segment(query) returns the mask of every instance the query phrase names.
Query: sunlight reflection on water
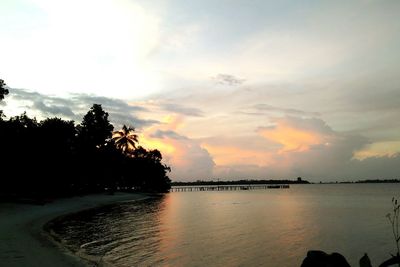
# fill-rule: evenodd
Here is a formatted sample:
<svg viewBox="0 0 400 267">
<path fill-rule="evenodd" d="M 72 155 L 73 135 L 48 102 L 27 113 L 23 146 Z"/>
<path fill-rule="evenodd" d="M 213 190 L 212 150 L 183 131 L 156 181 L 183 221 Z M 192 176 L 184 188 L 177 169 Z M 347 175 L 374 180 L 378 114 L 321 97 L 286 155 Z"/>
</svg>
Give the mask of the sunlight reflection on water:
<svg viewBox="0 0 400 267">
<path fill-rule="evenodd" d="M 72 215 L 56 223 L 54 230 L 70 249 L 96 257 L 114 266 L 272 266 L 292 267 L 300 265 L 308 250 L 313 249 L 320 249 L 329 252 L 341 252 L 353 266 L 358 266 L 358 260 L 365 252 L 369 253 L 374 266 L 386 259 L 394 249 L 389 225 L 385 216 L 390 210 L 390 203 L 392 196 L 398 196 L 400 185 L 377 184 L 367 185 L 349 185 L 294 185 L 285 190 L 268 190 L 213 192 L 174 192 L 158 198 L 135 202 L 126 202 Z"/>
</svg>

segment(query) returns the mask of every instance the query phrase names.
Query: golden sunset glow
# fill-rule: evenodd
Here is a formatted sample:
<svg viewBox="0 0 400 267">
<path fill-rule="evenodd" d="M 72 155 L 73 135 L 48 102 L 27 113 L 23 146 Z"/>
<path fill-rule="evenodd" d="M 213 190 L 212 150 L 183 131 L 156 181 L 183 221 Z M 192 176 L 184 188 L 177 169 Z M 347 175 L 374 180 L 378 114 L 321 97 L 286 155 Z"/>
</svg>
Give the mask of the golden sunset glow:
<svg viewBox="0 0 400 267">
<path fill-rule="evenodd" d="M 361 150 L 355 151 L 354 156 L 355 159 L 361 160 L 372 157 L 382 157 L 386 156 L 391 157 L 396 156 L 398 152 L 399 154 L 400 148 L 400 142 L 382 142 L 378 143 L 374 143 L 368 146 Z"/>
<path fill-rule="evenodd" d="M 149 127 L 144 129 L 140 135 L 140 144 L 151 149 L 157 149 L 162 151 L 165 162 L 171 166 L 173 171 L 177 173 L 184 172 L 191 172 L 194 176 L 197 172 L 201 176 L 206 172 L 211 175 L 209 169 L 214 164 L 211 159 L 206 162 L 207 165 L 204 171 L 202 170 L 197 170 L 195 166 L 204 162 L 203 155 L 209 155 L 207 151 L 201 148 L 198 142 L 194 142 L 186 137 L 178 134 L 176 131 L 184 127 L 184 122 L 182 116 L 172 115 L 171 114 L 164 117 L 161 124 L 156 127 Z"/>
<path fill-rule="evenodd" d="M 172 139 L 167 137 L 163 138 L 157 138 L 153 136 L 158 132 L 156 131 L 171 131 L 176 130 L 183 125 L 183 121 L 181 117 L 172 115 L 167 115 L 163 117 L 160 126 L 154 127 L 155 126 L 145 128 L 140 134 L 140 144 L 151 149 L 157 149 L 163 152 L 169 158 L 173 157 L 176 158 L 183 153 L 179 149 L 179 144 Z"/>
<path fill-rule="evenodd" d="M 138 146 L 161 150 L 165 163 L 171 166 L 170 178 L 177 180 L 244 177 L 265 178 L 268 174 L 275 178 L 303 175 L 318 182 L 328 174 L 357 179 L 365 175 L 365 164 L 377 163 L 367 175 L 389 178 L 400 171 L 400 148 L 399 103 L 400 66 L 399 1 L 353 1 L 346 3 L 318 1 L 310 5 L 297 0 L 289 4 L 280 1 L 259 1 L 250 5 L 237 1 L 222 2 L 206 0 L 196 3 L 180 1 L 92 0 L 79 1 L 27 0 L 5 0 L 0 2 L 0 34 L 6 41 L 2 43 L 0 73 L 11 92 L 0 104 L 0 109 L 9 118 L 25 112 L 39 120 L 50 117 L 60 117 L 79 123 L 87 110 L 93 103 L 102 104 L 116 130 L 124 125 L 134 127 L 139 137 Z"/>
<path fill-rule="evenodd" d="M 305 130 L 297 129 L 288 125 L 284 124 L 280 124 L 273 128 L 267 129 L 260 129 L 259 132 L 262 136 L 274 142 L 281 144 L 283 147 L 279 151 L 279 153 L 294 152 L 303 152 L 309 150 L 311 146 L 325 143 L 324 137 L 317 133 Z"/>
<path fill-rule="evenodd" d="M 270 165 L 274 162 L 271 154 L 265 151 L 258 151 L 231 146 L 232 147 L 224 146 L 218 146 L 207 144 L 203 144 L 202 147 L 206 149 L 212 156 L 216 164 L 222 166 L 240 164 L 252 164 L 262 166 Z"/>
<path fill-rule="evenodd" d="M 146 147 L 150 149 L 157 149 L 163 152 L 163 154 L 168 155 L 173 155 L 175 152 L 176 154 L 176 147 L 173 146 L 173 144 L 169 143 L 166 141 L 162 141 L 157 139 L 153 139 L 143 134 L 139 135 L 140 144 L 144 147 Z"/>
</svg>

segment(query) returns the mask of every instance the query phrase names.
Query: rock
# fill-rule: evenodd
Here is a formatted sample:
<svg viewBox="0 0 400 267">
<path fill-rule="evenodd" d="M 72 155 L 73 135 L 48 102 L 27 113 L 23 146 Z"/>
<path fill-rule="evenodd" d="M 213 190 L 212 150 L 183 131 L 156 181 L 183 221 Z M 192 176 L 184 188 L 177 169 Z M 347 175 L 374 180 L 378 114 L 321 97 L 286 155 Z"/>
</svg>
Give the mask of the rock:
<svg viewBox="0 0 400 267">
<path fill-rule="evenodd" d="M 308 251 L 307 256 L 303 261 L 301 265 L 301 267 L 351 267 L 345 258 L 345 257 L 338 253 L 336 253 L 328 254 L 322 251 Z"/>
<path fill-rule="evenodd" d="M 379 267 L 386 267 L 391 266 L 396 264 L 400 264 L 400 256 L 398 253 L 396 256 L 392 256 L 392 257 L 381 264 L 380 263 Z"/>
<path fill-rule="evenodd" d="M 372 267 L 370 260 L 367 254 L 365 253 L 363 257 L 360 259 L 359 264 L 360 267 Z"/>
</svg>

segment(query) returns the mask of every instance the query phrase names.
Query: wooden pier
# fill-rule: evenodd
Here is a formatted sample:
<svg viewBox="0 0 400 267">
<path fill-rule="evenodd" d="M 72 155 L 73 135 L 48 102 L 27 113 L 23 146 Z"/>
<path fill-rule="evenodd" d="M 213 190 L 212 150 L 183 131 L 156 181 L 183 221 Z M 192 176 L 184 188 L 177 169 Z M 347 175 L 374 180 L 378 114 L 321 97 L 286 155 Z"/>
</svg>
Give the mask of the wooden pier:
<svg viewBox="0 0 400 267">
<path fill-rule="evenodd" d="M 267 185 L 213 185 L 191 186 L 174 186 L 173 185 L 169 192 L 182 192 L 203 191 L 225 191 L 246 190 L 250 190 L 271 189 L 286 189 L 290 188 L 288 184 L 269 184 Z"/>
</svg>

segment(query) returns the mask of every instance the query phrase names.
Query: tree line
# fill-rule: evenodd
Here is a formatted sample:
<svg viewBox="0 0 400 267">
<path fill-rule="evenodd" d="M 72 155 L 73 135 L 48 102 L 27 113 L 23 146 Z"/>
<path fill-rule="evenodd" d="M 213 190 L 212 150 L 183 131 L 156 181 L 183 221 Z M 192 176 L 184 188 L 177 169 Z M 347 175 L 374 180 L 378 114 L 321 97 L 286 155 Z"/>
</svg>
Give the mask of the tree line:
<svg viewBox="0 0 400 267">
<path fill-rule="evenodd" d="M 167 192 L 170 188 L 170 180 L 167 174 L 171 169 L 162 162 L 162 156 L 159 150 L 148 150 L 138 145 L 138 138 L 133 129 L 124 125 L 122 129 L 115 131 L 109 120 L 109 114 L 98 104 L 94 104 L 83 118 L 82 122 L 76 125 L 75 122 L 55 117 L 38 121 L 25 113 L 7 119 L 1 110 L 0 113 L 0 164 L 1 168 L 0 185 L 0 194 L 4 196 L 53 197 L 109 191 L 110 192 L 118 191 Z M 0 80 L 0 102 L 9 92 L 3 80 Z"/>
<path fill-rule="evenodd" d="M 243 179 L 239 180 L 209 180 L 207 181 L 199 180 L 191 182 L 187 181 L 188 182 L 176 181 L 171 183 L 172 186 L 191 186 L 212 185 L 254 185 L 275 184 L 309 184 L 309 182 L 308 181 L 299 179 L 295 180 L 287 180 L 289 179 L 281 180 L 271 180 L 273 179 L 266 180 L 264 179 L 262 180 L 246 179 Z"/>
</svg>

